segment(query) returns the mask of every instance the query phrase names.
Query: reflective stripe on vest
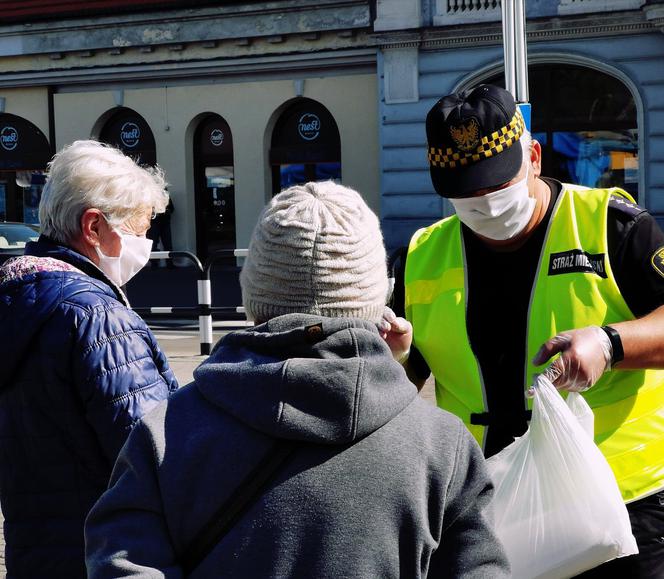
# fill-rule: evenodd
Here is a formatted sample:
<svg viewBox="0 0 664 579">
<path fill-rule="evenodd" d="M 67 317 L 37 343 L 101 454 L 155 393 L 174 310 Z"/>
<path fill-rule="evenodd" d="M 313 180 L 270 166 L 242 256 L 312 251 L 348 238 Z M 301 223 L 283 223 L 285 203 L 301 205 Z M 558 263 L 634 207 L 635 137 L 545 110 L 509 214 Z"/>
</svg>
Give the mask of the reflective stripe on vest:
<svg viewBox="0 0 664 579">
<path fill-rule="evenodd" d="M 537 370 L 530 362 L 541 345 L 558 332 L 590 325 L 604 325 L 635 318 L 619 292 L 608 258 L 606 231 L 606 217 L 610 195 L 619 195 L 631 200 L 628 194 L 618 189 L 587 189 L 565 185 L 557 200 L 544 243 L 529 307 L 524 388 L 532 382 L 533 373 Z M 458 415 L 483 447 L 486 435 L 484 427 L 470 424 L 470 415 L 487 411 L 484 387 L 478 362 L 470 347 L 466 324 L 467 282 L 460 223 L 456 217 L 450 217 L 417 232 L 411 241 L 406 266 L 406 314 L 414 328 L 414 344 L 423 355 L 436 378 L 436 396 L 438 405 Z M 618 371 L 606 373 L 584 396 L 595 412 L 595 440 L 611 465 L 625 500 L 635 500 L 664 488 L 664 371 Z"/>
</svg>

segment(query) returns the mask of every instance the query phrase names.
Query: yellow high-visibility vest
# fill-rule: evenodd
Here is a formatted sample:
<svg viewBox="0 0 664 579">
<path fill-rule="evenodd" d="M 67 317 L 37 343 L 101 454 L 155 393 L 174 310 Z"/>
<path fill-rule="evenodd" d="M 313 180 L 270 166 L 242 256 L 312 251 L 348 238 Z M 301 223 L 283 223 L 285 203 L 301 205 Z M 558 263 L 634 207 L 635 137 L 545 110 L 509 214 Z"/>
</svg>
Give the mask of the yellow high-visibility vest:
<svg viewBox="0 0 664 579">
<path fill-rule="evenodd" d="M 543 369 L 532 366 L 531 361 L 542 344 L 559 332 L 591 325 L 605 325 L 635 318 L 617 286 L 608 255 L 606 215 L 612 194 L 634 202 L 627 193 L 619 189 L 590 189 L 564 184 L 553 211 L 541 253 L 529 306 L 523 388 L 531 384 L 535 373 Z M 466 324 L 467 280 L 463 240 L 459 219 L 453 215 L 417 232 L 410 242 L 405 271 L 406 316 L 414 327 L 414 344 L 423 355 L 436 379 L 436 396 L 438 405 L 460 417 L 480 444 L 484 447 L 486 427 L 470 423 L 470 414 L 488 412 L 481 369 L 470 345 Z M 606 373 L 584 396 L 595 413 L 595 441 L 612 467 L 625 501 L 635 500 L 664 489 L 664 370 L 615 370 Z M 531 402 L 524 397 L 524 411 Z"/>
</svg>

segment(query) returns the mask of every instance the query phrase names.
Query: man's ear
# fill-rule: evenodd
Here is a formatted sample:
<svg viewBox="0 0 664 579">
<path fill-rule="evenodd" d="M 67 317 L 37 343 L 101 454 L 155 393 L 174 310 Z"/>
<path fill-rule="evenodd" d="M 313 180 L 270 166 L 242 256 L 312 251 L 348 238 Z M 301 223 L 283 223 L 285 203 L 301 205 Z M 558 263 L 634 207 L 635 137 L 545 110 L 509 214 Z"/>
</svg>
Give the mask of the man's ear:
<svg viewBox="0 0 664 579">
<path fill-rule="evenodd" d="M 541 173 L 541 169 L 542 151 L 540 143 L 537 140 L 533 139 L 532 142 L 530 155 L 531 159 L 531 163 L 535 177 L 539 177 Z"/>
<path fill-rule="evenodd" d="M 103 225 L 103 215 L 98 209 L 92 208 L 88 208 L 82 213 L 80 220 L 80 226 L 83 241 L 93 247 L 99 246 L 101 239 L 101 234 L 100 230 Z"/>
</svg>

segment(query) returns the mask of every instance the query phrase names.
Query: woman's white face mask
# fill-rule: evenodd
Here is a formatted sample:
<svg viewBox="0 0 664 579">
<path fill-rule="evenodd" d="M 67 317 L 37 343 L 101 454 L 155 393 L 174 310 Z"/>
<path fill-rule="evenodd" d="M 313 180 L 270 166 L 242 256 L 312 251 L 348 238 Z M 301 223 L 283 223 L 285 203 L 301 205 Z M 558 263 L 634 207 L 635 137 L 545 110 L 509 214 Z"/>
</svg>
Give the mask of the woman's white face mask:
<svg viewBox="0 0 664 579">
<path fill-rule="evenodd" d="M 116 257 L 105 255 L 98 246 L 95 248 L 99 258 L 99 267 L 113 283 L 120 287 L 127 283 L 131 278 L 147 264 L 153 244 L 152 240 L 142 237 L 114 229 L 115 233 L 119 234 L 121 241 L 121 246 L 120 255 Z"/>
<path fill-rule="evenodd" d="M 494 240 L 506 240 L 514 237 L 523 231 L 532 218 L 536 204 L 536 200 L 529 196 L 528 183 L 529 167 L 523 179 L 503 189 L 477 197 L 450 199 L 461 222 L 481 236 Z"/>
</svg>

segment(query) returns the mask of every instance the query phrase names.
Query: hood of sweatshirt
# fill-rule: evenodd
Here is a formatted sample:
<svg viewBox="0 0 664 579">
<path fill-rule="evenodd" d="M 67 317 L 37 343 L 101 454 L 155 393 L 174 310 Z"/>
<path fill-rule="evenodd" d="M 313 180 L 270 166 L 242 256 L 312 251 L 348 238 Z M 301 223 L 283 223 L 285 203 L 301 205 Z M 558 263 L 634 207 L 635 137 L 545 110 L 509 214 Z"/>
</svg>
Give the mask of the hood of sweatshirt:
<svg viewBox="0 0 664 579">
<path fill-rule="evenodd" d="M 290 314 L 273 319 L 257 327 L 229 334 L 218 343 L 211 355 L 194 373 L 195 385 L 206 400 L 219 407 L 247 425 L 272 437 L 326 444 L 347 444 L 367 436 L 391 420 L 417 396 L 417 389 L 408 379 L 402 366 L 393 360 L 389 347 L 380 336 L 375 325 L 367 321 L 349 318 L 330 318 L 300 314 Z"/>
</svg>

